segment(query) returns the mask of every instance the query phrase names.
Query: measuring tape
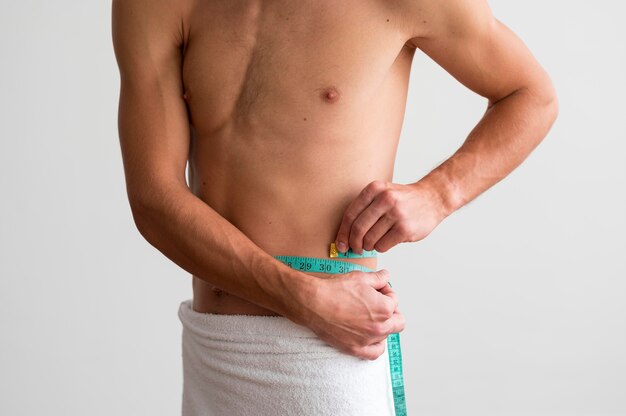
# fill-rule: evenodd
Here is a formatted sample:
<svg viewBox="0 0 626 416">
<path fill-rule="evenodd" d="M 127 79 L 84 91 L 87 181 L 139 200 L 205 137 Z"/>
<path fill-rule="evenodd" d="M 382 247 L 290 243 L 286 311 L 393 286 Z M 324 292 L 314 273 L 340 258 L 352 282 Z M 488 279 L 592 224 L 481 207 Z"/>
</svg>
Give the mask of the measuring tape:
<svg viewBox="0 0 626 416">
<path fill-rule="evenodd" d="M 341 274 L 356 270 L 367 272 L 375 271 L 360 264 L 322 258 L 278 255 L 274 257 L 285 264 L 294 269 L 306 272 L 318 272 L 332 274 Z M 399 333 L 390 333 L 387 338 L 387 345 L 391 377 L 395 414 L 397 416 L 406 416 L 407 414 L 404 387 L 404 382 L 402 364 L 402 358 Z M 352 258 L 375 257 L 377 252 L 374 250 L 369 251 L 363 250 L 362 254 L 353 253 L 350 248 L 346 253 L 338 252 L 334 243 L 331 243 L 329 257 L 334 258 L 338 257 L 345 258 Z M 388 283 L 390 287 L 392 283 Z"/>
<path fill-rule="evenodd" d="M 334 258 L 356 258 L 377 257 L 377 250 L 362 250 L 362 254 L 358 254 L 353 252 L 351 248 L 350 248 L 344 253 L 339 252 L 334 242 L 333 241 L 330 245 L 329 257 Z"/>
</svg>

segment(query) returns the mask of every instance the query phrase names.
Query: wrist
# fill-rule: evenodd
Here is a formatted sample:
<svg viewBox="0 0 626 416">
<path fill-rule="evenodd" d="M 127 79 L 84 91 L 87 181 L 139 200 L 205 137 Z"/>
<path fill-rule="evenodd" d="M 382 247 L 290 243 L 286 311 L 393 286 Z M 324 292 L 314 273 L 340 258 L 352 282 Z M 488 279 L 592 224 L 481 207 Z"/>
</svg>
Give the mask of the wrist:
<svg viewBox="0 0 626 416">
<path fill-rule="evenodd" d="M 304 326 L 308 326 L 314 316 L 314 307 L 318 294 L 320 279 L 312 275 L 308 274 L 289 268 L 289 272 L 283 280 L 281 297 L 284 301 L 282 315 L 294 322 Z"/>
<path fill-rule="evenodd" d="M 321 279 L 317 277 L 303 273 L 300 274 L 304 275 L 301 283 L 295 287 L 294 299 L 296 299 L 295 304 L 292 306 L 295 314 L 289 319 L 301 325 L 308 326 L 316 318 L 316 306 L 319 294 Z"/>
<path fill-rule="evenodd" d="M 428 198 L 433 204 L 433 208 L 441 221 L 463 206 L 465 202 L 458 184 L 442 172 L 437 170 L 433 170 L 428 174 L 418 181 L 412 184 L 417 189 L 426 194 Z"/>
</svg>

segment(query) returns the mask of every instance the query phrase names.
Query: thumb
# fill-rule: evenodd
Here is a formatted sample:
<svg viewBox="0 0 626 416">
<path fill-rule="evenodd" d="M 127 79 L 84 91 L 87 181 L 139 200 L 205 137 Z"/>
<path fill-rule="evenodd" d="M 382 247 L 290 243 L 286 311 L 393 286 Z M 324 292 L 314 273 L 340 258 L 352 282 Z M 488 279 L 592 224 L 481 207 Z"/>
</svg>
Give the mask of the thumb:
<svg viewBox="0 0 626 416">
<path fill-rule="evenodd" d="M 368 276 L 372 276 L 368 283 L 375 289 L 379 290 L 385 287 L 390 279 L 390 275 L 389 271 L 385 269 L 380 270 L 368 273 Z"/>
</svg>

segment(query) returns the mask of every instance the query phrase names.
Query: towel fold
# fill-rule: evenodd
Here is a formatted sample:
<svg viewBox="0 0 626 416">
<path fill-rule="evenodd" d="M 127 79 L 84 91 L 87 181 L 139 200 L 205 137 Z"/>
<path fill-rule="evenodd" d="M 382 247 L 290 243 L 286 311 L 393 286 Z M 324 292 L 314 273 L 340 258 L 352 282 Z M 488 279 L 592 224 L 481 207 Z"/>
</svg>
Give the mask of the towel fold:
<svg viewBox="0 0 626 416">
<path fill-rule="evenodd" d="M 293 415 L 332 416 L 395 416 L 387 347 L 383 354 L 375 360 L 361 359 L 339 351 L 322 340 L 311 330 L 282 316 L 232 315 L 201 313 L 192 310 L 192 299 L 180 303 L 178 314 L 183 326 L 182 336 L 183 389 L 182 416 L 270 416 Z"/>
</svg>

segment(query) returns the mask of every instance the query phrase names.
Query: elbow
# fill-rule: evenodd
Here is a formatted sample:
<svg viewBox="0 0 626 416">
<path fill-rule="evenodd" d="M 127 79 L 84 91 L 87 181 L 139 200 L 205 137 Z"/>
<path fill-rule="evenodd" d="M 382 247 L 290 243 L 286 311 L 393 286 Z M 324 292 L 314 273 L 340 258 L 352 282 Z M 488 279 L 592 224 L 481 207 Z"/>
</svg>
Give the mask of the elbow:
<svg viewBox="0 0 626 416">
<path fill-rule="evenodd" d="M 524 93 L 527 95 L 529 102 L 535 110 L 544 125 L 547 124 L 549 130 L 557 119 L 559 112 L 559 102 L 557 93 L 554 85 L 550 78 L 546 75 L 542 80 L 531 87 L 527 87 L 523 88 Z"/>
<path fill-rule="evenodd" d="M 161 190 L 152 183 L 146 180 L 139 181 L 134 178 L 128 178 L 126 185 L 126 190 L 127 198 L 133 221 L 139 232 L 143 235 L 145 228 L 148 224 L 150 217 L 154 216 L 154 212 L 157 205 L 158 197 L 162 200 L 163 196 Z"/>
<path fill-rule="evenodd" d="M 129 186 L 127 189 L 127 196 L 133 221 L 137 229 L 142 236 L 146 237 L 146 233 L 148 228 L 155 217 L 156 212 L 159 210 L 159 199 L 162 203 L 165 198 L 163 194 L 154 188 L 150 189 L 146 186 L 139 187 L 135 186 Z"/>
<path fill-rule="evenodd" d="M 557 94 L 556 96 L 556 92 L 553 97 L 550 105 L 552 117 L 552 122 L 553 122 L 558 118 L 559 110 L 559 104 Z"/>
<path fill-rule="evenodd" d="M 142 236 L 146 237 L 146 234 L 149 221 L 149 217 L 147 205 L 142 201 L 138 201 L 132 198 L 129 198 L 129 203 L 133 221 L 138 231 Z"/>
<path fill-rule="evenodd" d="M 547 86 L 541 90 L 540 98 L 538 106 L 540 117 L 544 130 L 540 140 L 541 141 L 547 137 L 548 133 L 552 128 L 559 114 L 559 102 L 557 94 L 552 82 L 548 79 Z"/>
<path fill-rule="evenodd" d="M 558 117 L 559 111 L 559 104 L 558 97 L 555 91 L 553 91 L 548 96 L 545 101 L 544 108 L 547 120 L 548 126 L 548 130 L 551 129 L 555 122 Z"/>
<path fill-rule="evenodd" d="M 550 126 L 557 119 L 559 112 L 559 102 L 557 92 L 553 82 L 550 77 L 546 74 L 543 81 L 537 89 L 537 95 L 541 97 L 540 102 L 544 110 L 546 115 L 550 121 Z"/>
<path fill-rule="evenodd" d="M 168 183 L 162 182 L 157 186 L 147 187 L 143 187 L 141 191 L 133 192 L 128 191 L 128 198 L 133 220 L 139 233 L 149 240 L 149 235 L 155 228 L 155 223 L 159 228 L 166 221 L 170 221 L 172 215 L 180 210 L 180 206 L 186 195 L 190 193 L 189 188 L 175 183 Z"/>
</svg>

